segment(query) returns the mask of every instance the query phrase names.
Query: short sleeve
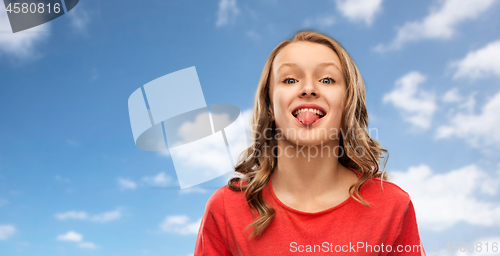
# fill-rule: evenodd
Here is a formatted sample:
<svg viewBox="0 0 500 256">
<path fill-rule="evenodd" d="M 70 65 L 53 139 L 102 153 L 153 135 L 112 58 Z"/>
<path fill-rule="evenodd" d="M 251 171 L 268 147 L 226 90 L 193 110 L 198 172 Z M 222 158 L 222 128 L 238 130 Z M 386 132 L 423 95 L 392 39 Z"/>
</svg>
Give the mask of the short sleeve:
<svg viewBox="0 0 500 256">
<path fill-rule="evenodd" d="M 412 201 L 410 199 L 405 212 L 405 213 L 401 221 L 397 238 L 392 246 L 392 252 L 388 255 L 405 255 L 426 256 L 426 254 L 420 239 L 416 218 L 415 212 Z"/>
<path fill-rule="evenodd" d="M 207 256 L 209 255 L 228 256 L 232 255 L 227 246 L 226 224 L 224 210 L 224 186 L 215 192 L 208 200 L 205 209 L 200 226 L 195 245 L 195 249 L 194 256 Z"/>
</svg>

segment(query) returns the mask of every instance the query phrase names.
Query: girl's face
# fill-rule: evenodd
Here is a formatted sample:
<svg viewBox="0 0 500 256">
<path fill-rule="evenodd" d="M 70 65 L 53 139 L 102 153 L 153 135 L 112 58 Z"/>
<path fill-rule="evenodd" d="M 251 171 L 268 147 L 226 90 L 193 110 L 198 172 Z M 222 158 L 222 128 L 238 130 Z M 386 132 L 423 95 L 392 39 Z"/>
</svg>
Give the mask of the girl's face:
<svg viewBox="0 0 500 256">
<path fill-rule="evenodd" d="M 282 49 L 276 56 L 271 70 L 270 83 L 270 94 L 276 126 L 283 134 L 284 139 L 295 144 L 307 146 L 318 145 L 322 142 L 325 144 L 341 135 L 340 127 L 346 92 L 346 87 L 341 64 L 339 57 L 331 48 L 321 44 L 309 42 L 293 42 Z"/>
</svg>

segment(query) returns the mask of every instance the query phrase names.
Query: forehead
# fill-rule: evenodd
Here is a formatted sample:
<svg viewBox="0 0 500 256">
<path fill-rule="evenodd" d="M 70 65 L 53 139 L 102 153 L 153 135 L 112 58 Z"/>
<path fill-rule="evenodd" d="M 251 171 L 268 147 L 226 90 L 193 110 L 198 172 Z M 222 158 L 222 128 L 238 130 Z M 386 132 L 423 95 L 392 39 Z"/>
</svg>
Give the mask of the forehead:
<svg viewBox="0 0 500 256">
<path fill-rule="evenodd" d="M 341 69 L 341 63 L 339 58 L 337 54 L 334 50 L 327 46 L 322 44 L 310 42 L 293 42 L 283 48 L 276 56 L 272 67 L 273 73 L 277 71 L 283 65 L 283 69 L 284 67 L 288 66 L 283 64 L 290 63 L 294 63 L 300 66 L 305 67 L 315 67 L 319 63 L 323 63 L 332 62 L 336 64 L 337 68 Z"/>
</svg>

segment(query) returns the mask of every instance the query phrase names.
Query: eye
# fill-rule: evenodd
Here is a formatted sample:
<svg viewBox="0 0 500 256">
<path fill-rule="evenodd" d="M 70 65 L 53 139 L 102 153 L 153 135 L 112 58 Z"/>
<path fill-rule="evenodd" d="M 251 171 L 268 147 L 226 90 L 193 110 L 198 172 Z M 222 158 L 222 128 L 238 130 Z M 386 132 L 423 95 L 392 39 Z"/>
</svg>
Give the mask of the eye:
<svg viewBox="0 0 500 256">
<path fill-rule="evenodd" d="M 331 84 L 335 82 L 333 79 L 334 78 L 328 77 L 324 78 L 321 80 L 322 83 L 327 84 Z"/>
<path fill-rule="evenodd" d="M 286 78 L 281 82 L 288 84 L 293 84 L 297 82 L 297 80 L 293 78 Z"/>
</svg>

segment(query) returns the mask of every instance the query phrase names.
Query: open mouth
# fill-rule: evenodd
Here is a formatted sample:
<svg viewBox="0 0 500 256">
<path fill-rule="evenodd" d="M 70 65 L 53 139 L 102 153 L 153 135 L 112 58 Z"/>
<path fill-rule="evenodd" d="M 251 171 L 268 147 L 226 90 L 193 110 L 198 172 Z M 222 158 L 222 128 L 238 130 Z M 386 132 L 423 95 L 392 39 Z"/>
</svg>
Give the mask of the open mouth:
<svg viewBox="0 0 500 256">
<path fill-rule="evenodd" d="M 297 121 L 298 122 L 303 125 L 309 126 L 312 125 L 319 123 L 326 114 L 327 113 L 323 111 L 318 109 L 312 108 L 301 108 L 292 112 L 292 114 Z"/>
</svg>

